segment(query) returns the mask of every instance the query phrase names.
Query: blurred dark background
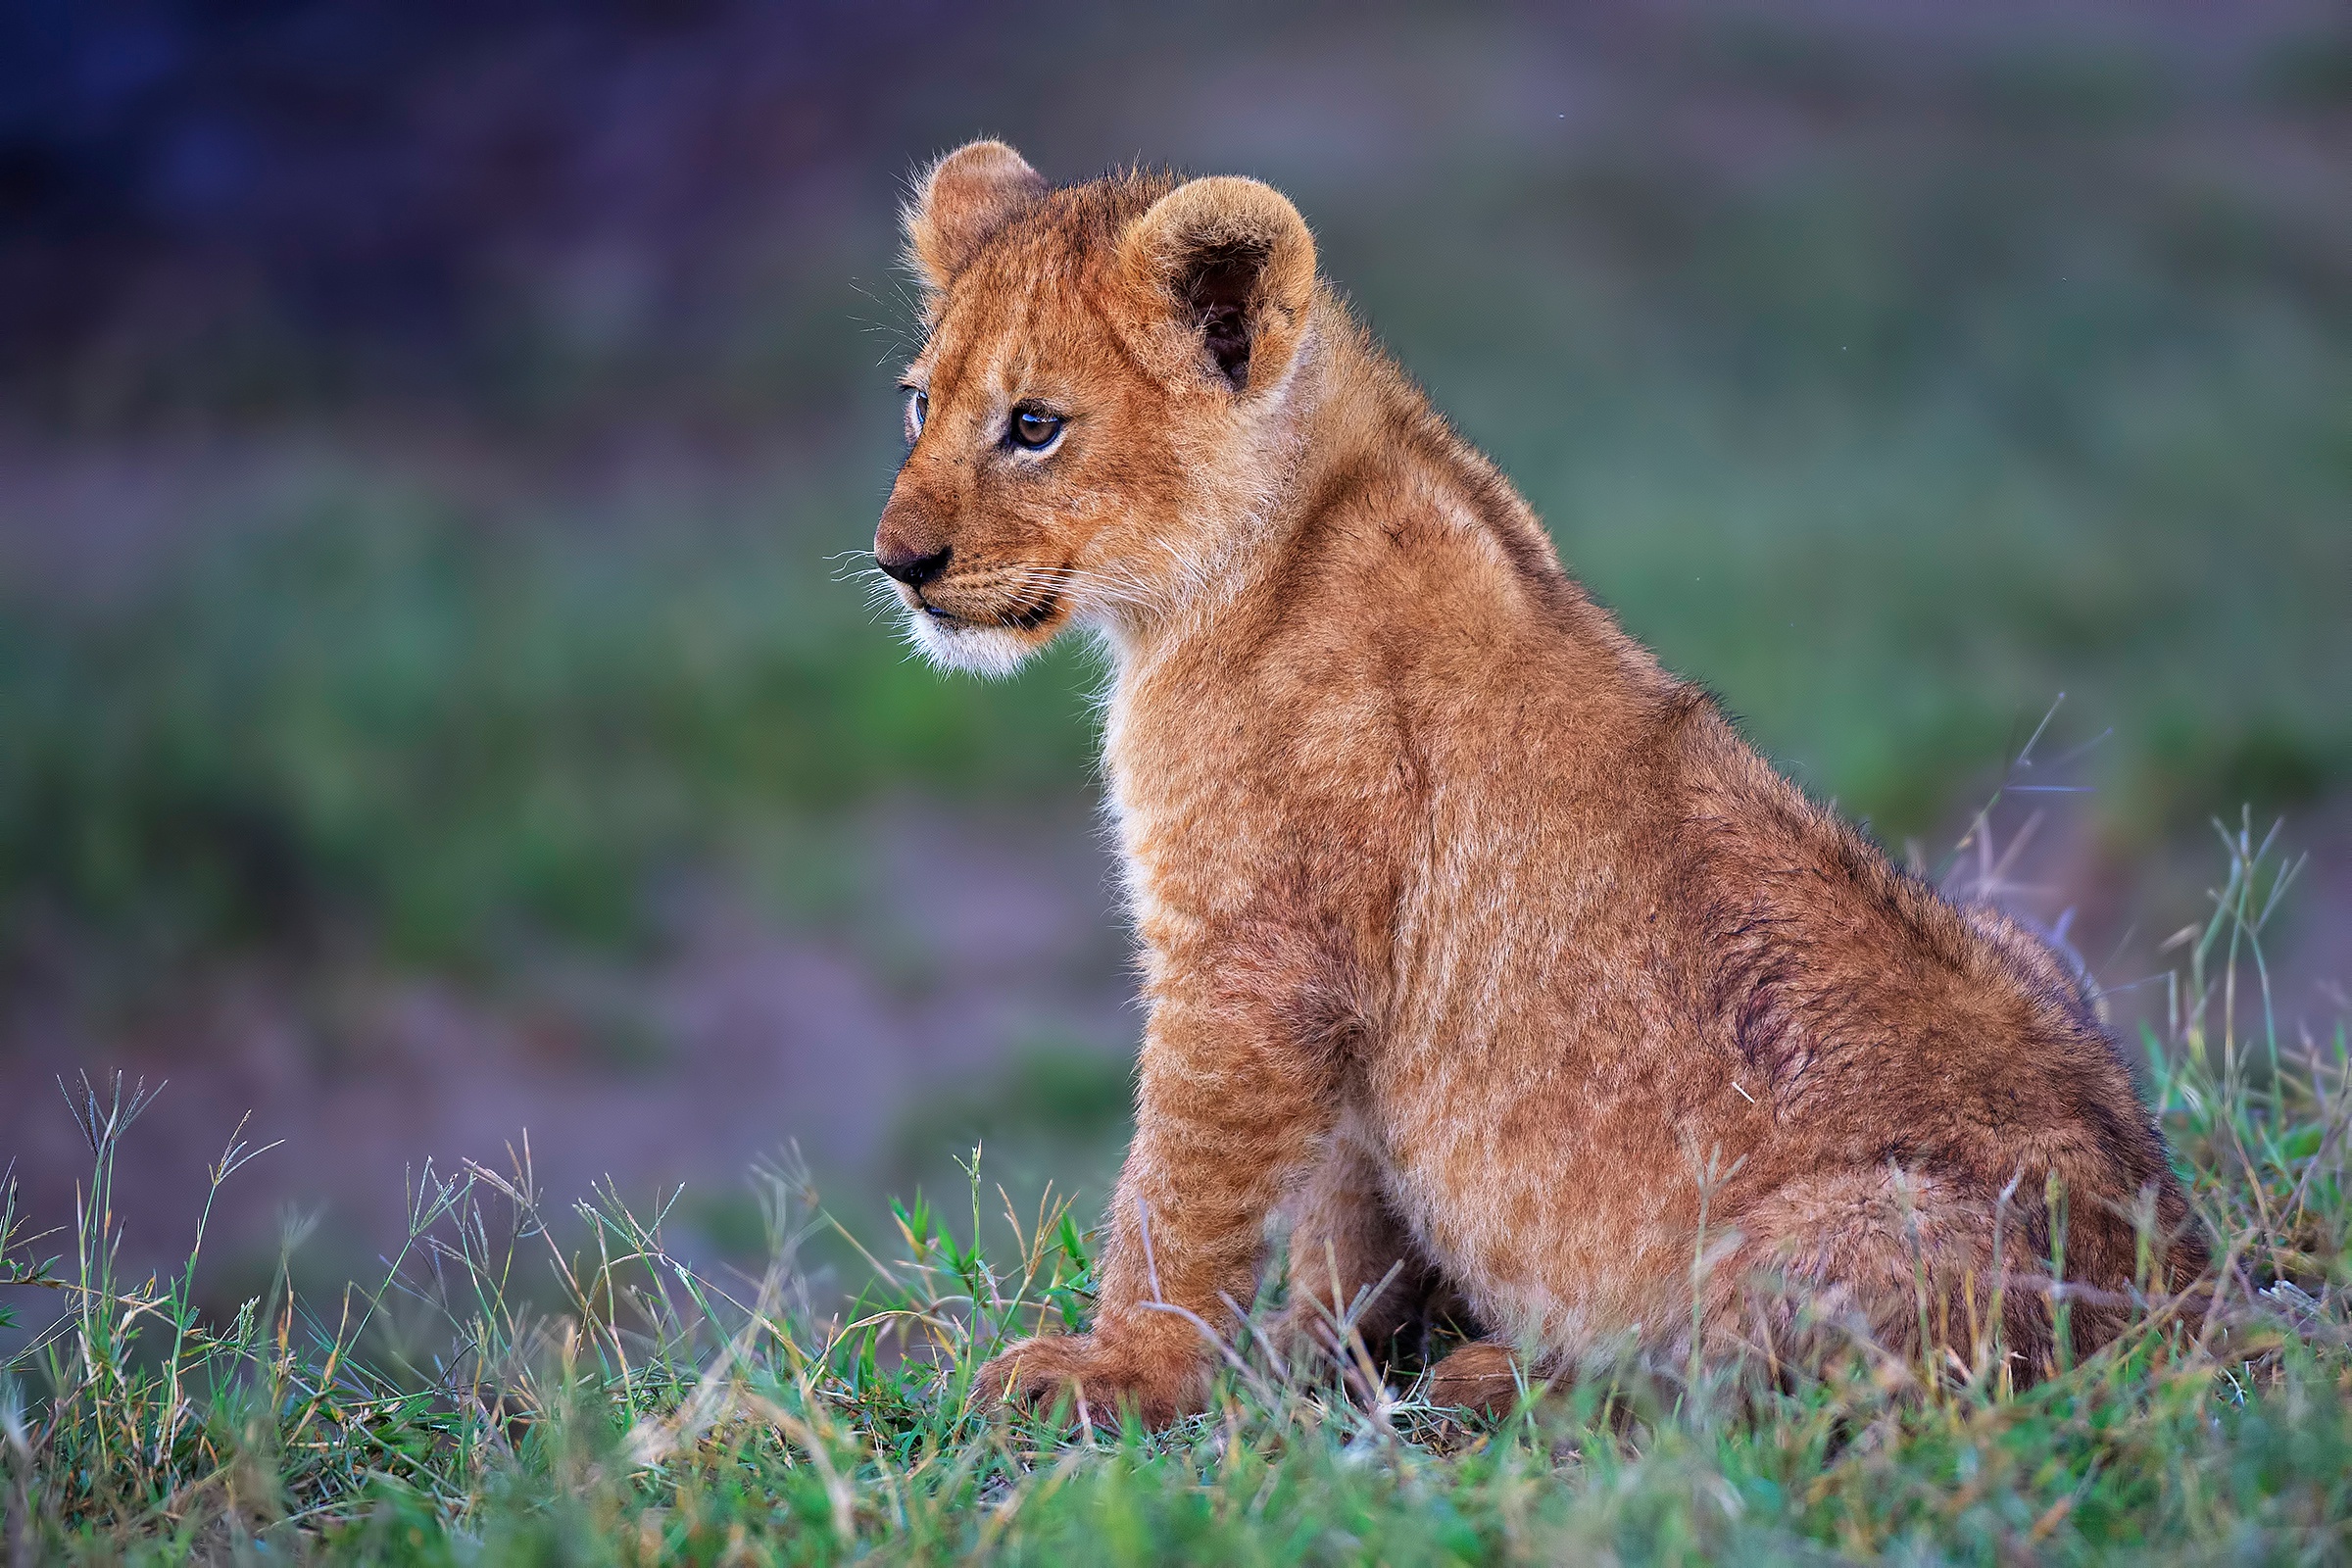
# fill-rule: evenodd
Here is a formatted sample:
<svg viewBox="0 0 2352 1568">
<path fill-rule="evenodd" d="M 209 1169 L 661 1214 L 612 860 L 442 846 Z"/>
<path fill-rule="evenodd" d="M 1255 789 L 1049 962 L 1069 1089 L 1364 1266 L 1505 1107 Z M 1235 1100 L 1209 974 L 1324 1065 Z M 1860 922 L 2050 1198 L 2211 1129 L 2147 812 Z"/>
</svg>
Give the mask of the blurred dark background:
<svg viewBox="0 0 2352 1568">
<path fill-rule="evenodd" d="M 2219 865 L 2210 819 L 2249 810 L 2314 858 L 2270 954 L 2282 1020 L 2335 1018 L 2352 956 L 2352 27 L 2338 5 L 1800 3 L 1766 6 L 1016 8 L 969 5 L 14 1 L 0 11 L 0 1145 L 43 1217 L 65 1221 L 85 1156 L 53 1082 L 84 1071 L 172 1080 L 125 1152 L 133 1254 L 179 1256 L 213 1158 L 241 1114 L 281 1146 L 231 1182 L 212 1243 L 228 1293 L 270 1267 L 284 1228 L 310 1231 L 301 1267 L 337 1280 L 400 1237 L 405 1168 L 521 1151 L 559 1200 L 608 1172 L 633 1197 L 681 1181 L 679 1245 L 728 1254 L 760 1243 L 744 1168 L 795 1141 L 837 1205 L 871 1216 L 887 1192 L 963 1190 L 970 1147 L 1025 1200 L 1048 1175 L 1099 1197 L 1121 1144 L 1137 1017 L 1094 807 L 1089 660 L 1072 650 L 999 687 L 927 673 L 838 573 L 869 535 L 898 454 L 894 369 L 912 345 L 894 209 L 920 162 L 977 132 L 1006 136 L 1057 179 L 1137 159 L 1273 180 L 1316 226 L 1326 268 L 1438 401 L 1529 492 L 1577 571 L 1675 666 L 1712 685 L 1780 762 L 1934 872 L 2004 777 L 2014 786 L 1954 872 L 2065 933 L 2128 1009 Z"/>
</svg>

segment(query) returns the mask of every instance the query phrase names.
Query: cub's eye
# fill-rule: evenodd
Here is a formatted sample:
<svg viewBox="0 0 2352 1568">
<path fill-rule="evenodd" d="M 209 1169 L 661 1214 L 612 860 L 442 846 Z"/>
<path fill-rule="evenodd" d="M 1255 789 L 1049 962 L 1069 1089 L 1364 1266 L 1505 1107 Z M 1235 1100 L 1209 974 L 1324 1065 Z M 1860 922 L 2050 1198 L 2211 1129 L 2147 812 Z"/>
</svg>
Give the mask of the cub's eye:
<svg viewBox="0 0 2352 1568">
<path fill-rule="evenodd" d="M 1014 411 L 1009 427 L 1010 438 L 1017 446 L 1031 450 L 1041 449 L 1051 444 L 1060 432 L 1063 422 L 1059 416 L 1034 408 L 1019 408 Z"/>
<path fill-rule="evenodd" d="M 920 435 L 927 413 L 927 395 L 920 390 L 909 388 L 907 392 L 905 416 L 907 437 L 910 442 Z"/>
</svg>

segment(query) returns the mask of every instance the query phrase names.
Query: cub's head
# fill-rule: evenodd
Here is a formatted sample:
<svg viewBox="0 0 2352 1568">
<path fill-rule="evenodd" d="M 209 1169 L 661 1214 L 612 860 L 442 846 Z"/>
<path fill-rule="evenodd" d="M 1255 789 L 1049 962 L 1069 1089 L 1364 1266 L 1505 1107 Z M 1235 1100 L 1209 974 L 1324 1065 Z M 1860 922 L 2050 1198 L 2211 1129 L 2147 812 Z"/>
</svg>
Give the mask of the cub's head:
<svg viewBox="0 0 2352 1568">
<path fill-rule="evenodd" d="M 908 613 L 912 640 L 939 664 L 1003 673 L 1074 623 L 1117 633 L 1175 612 L 1211 580 L 1249 530 L 1284 443 L 1284 401 L 1306 337 L 1315 285 L 1313 240 L 1293 205 L 1256 180 L 1125 173 L 1056 190 L 1004 143 L 978 140 L 942 159 L 921 180 L 905 214 L 909 262 L 923 288 L 927 340 L 902 377 L 906 455 L 876 533 L 875 556 Z"/>
</svg>

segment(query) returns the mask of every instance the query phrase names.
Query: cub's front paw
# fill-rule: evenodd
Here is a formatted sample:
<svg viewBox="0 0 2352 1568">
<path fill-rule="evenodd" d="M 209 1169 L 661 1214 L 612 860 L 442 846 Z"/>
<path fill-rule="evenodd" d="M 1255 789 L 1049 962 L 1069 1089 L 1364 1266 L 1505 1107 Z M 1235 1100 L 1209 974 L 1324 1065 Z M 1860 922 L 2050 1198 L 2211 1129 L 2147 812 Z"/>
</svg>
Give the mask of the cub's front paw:
<svg viewBox="0 0 2352 1568">
<path fill-rule="evenodd" d="M 1188 1356 L 1171 1347 L 1131 1344 L 1093 1334 L 1045 1336 L 1021 1342 L 984 1364 L 974 1378 L 973 1393 L 988 1404 L 1050 1410 L 1066 1397 L 1070 1415 L 1100 1422 L 1115 1420 L 1118 1412 L 1133 1410 L 1147 1427 L 1160 1427 L 1205 1406 L 1207 1378 L 1198 1356 Z"/>
</svg>

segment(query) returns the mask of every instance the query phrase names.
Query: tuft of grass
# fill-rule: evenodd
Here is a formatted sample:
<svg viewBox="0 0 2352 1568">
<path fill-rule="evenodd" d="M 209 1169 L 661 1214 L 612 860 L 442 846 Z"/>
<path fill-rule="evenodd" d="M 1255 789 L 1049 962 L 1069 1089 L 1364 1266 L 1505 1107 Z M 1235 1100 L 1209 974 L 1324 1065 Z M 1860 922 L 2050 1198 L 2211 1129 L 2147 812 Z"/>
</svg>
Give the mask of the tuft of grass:
<svg viewBox="0 0 2352 1568">
<path fill-rule="evenodd" d="M 608 1188 L 564 1208 L 537 1189 L 527 1143 L 506 1168 L 426 1169 L 411 1183 L 409 1239 L 375 1281 L 324 1301 L 299 1299 L 286 1281 L 215 1322 L 194 1308 L 202 1230 L 177 1277 L 125 1280 L 115 1265 L 114 1158 L 150 1095 L 141 1085 L 74 1096 L 93 1169 L 70 1233 L 33 1234 L 10 1196 L 0 1218 L 0 1278 L 15 1302 L 47 1294 L 64 1309 L 0 1370 L 0 1490 L 14 1561 L 828 1562 L 845 1559 L 1152 1562 L 1810 1561 L 1893 1555 L 1924 1562 L 2329 1560 L 2352 1548 L 2351 1207 L 2344 1185 L 2352 1088 L 2347 1037 L 2279 1039 L 2266 1003 L 2262 930 L 2291 876 L 2272 841 L 2238 828 L 2209 919 L 2184 931 L 2169 1018 L 2148 1031 L 2151 1090 L 2216 1242 L 2215 1306 L 2198 1324 L 2148 1298 L 2119 1341 L 2031 1389 L 2014 1388 L 1995 1357 L 1909 1364 L 1867 1343 L 1802 1370 L 1597 1361 L 1500 1421 L 1432 1406 L 1409 1361 L 1382 1366 L 1346 1317 L 1287 1361 L 1254 1335 L 1272 1300 L 1227 1345 L 1208 1412 L 1149 1435 L 1093 1410 L 1065 1419 L 986 1413 L 973 1370 L 1011 1337 L 1085 1319 L 1093 1254 L 1065 1201 L 1020 1213 L 971 1166 L 953 1214 L 923 1197 L 896 1206 L 886 1246 L 848 1238 L 788 1160 L 755 1170 L 769 1260 L 756 1275 L 701 1267 L 672 1242 L 673 1198 L 645 1212 Z M 863 1265 L 850 1286 L 803 1262 L 819 1236 L 852 1247 Z M 208 1174 L 216 1191 L 254 1151 L 234 1139 Z"/>
</svg>

